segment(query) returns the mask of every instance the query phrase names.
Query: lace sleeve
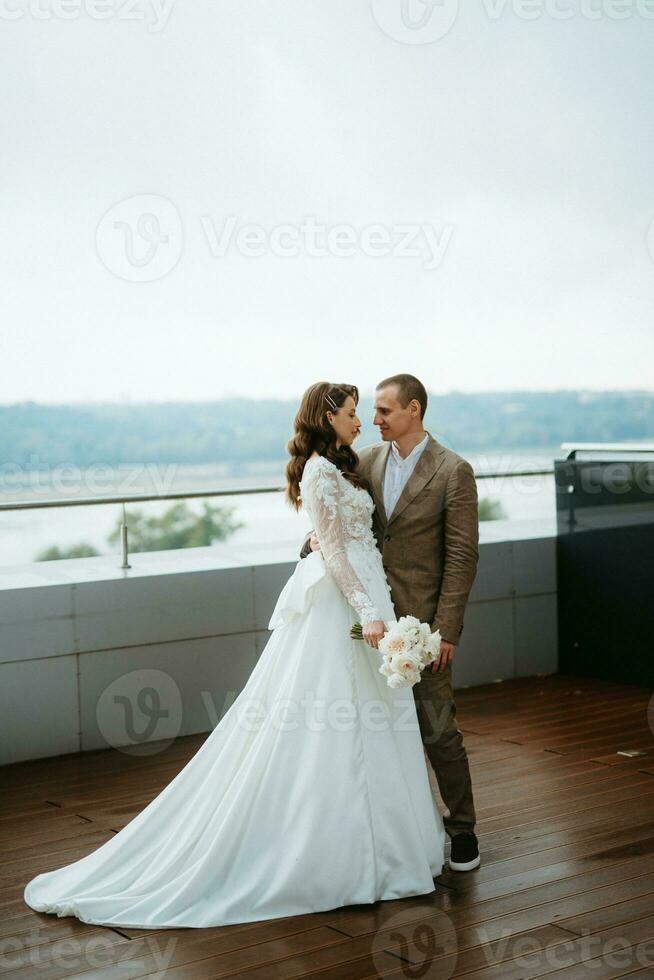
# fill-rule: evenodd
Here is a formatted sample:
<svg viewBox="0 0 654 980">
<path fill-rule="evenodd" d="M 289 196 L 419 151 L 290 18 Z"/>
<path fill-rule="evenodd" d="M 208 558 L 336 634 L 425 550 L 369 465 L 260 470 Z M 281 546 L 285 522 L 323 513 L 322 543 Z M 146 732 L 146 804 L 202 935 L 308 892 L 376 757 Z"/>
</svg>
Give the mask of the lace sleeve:
<svg viewBox="0 0 654 980">
<path fill-rule="evenodd" d="M 311 513 L 325 563 L 341 591 L 358 615 L 362 625 L 382 618 L 348 559 L 346 549 L 346 535 L 343 525 L 341 507 L 341 492 L 337 468 L 328 461 L 319 460 L 317 464 L 306 463 L 307 467 L 311 466 L 302 481 L 302 493 Z"/>
</svg>

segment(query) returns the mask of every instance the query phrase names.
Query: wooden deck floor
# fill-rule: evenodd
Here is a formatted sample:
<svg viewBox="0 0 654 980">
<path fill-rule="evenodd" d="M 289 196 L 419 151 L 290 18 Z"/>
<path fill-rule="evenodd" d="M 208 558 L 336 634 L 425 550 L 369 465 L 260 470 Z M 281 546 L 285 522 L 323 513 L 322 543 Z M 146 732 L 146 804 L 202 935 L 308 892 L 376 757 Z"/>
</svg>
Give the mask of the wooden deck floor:
<svg viewBox="0 0 654 980">
<path fill-rule="evenodd" d="M 86 925 L 75 919 L 36 914 L 21 902 L 24 883 L 38 873 L 67 864 L 94 849 L 125 825 L 181 768 L 206 736 L 179 739 L 163 753 L 139 759 L 112 751 L 20 764 L 0 770 L 1 883 L 0 898 L 0 974 L 26 980 L 79 976 L 99 978 L 155 977 L 194 980 L 233 976 L 272 980 L 310 975 L 318 980 L 346 980 L 382 976 L 391 978 L 472 976 L 478 980 L 514 980 L 545 976 L 563 980 L 577 978 L 654 977 L 654 740 L 648 724 L 648 690 L 556 676 L 500 684 L 458 692 L 459 717 L 472 763 L 483 865 L 471 874 L 443 873 L 432 895 L 253 924 L 198 930 L 117 930 Z M 639 750 L 647 754 L 632 759 L 616 753 L 620 750 Z"/>
</svg>

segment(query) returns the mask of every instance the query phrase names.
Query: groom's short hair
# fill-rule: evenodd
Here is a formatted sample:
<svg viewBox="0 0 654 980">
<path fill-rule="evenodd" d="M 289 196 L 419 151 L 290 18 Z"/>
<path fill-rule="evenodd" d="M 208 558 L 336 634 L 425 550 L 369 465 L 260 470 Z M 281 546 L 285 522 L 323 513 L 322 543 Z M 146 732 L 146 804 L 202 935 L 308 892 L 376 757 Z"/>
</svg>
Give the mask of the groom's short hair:
<svg viewBox="0 0 654 980">
<path fill-rule="evenodd" d="M 427 408 L 428 398 L 426 389 L 419 379 L 409 374 L 398 374 L 387 378 L 379 382 L 376 387 L 377 391 L 392 385 L 396 386 L 397 390 L 398 399 L 404 408 L 408 407 L 409 402 L 415 399 L 419 402 L 421 411 L 421 419 L 423 419 Z"/>
</svg>

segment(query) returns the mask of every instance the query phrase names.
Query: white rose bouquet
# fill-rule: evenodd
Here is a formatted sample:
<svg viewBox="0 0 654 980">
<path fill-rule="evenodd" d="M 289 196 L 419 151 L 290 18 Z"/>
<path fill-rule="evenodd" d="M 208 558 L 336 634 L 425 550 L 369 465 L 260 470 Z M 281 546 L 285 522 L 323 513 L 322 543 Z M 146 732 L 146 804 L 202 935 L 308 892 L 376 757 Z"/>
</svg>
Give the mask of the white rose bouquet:
<svg viewBox="0 0 654 980">
<path fill-rule="evenodd" d="M 441 634 L 439 630 L 432 632 L 429 624 L 420 622 L 415 616 L 405 616 L 396 621 L 392 622 L 379 643 L 379 649 L 383 656 L 383 661 L 378 671 L 387 677 L 387 685 L 392 688 L 407 687 L 412 686 L 419 681 L 422 669 L 440 659 Z M 362 625 L 358 623 L 351 628 L 350 635 L 353 639 L 363 639 Z"/>
</svg>

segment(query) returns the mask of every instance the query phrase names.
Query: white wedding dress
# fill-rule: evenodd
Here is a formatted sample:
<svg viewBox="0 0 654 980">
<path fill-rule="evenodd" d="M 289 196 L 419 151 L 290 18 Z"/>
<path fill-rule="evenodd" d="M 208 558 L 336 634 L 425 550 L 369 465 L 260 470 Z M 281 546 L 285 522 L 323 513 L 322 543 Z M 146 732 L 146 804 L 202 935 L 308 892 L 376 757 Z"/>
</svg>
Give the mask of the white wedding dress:
<svg viewBox="0 0 654 980">
<path fill-rule="evenodd" d="M 372 531 L 373 500 L 365 490 L 352 486 L 331 461 L 317 455 L 306 463 L 301 484 L 302 499 L 320 539 L 322 549 L 301 560 L 282 591 L 270 621 L 272 633 L 244 689 L 198 751 L 163 791 L 117 834 L 91 854 L 67 866 L 36 876 L 25 887 L 24 900 L 34 910 L 78 917 L 88 923 L 144 928 L 206 927 L 263 920 L 430 893 L 443 865 L 444 827 L 430 788 L 412 688 L 391 689 L 378 671 L 382 654 L 348 635 L 354 621 L 395 620 L 382 562 Z"/>
</svg>

